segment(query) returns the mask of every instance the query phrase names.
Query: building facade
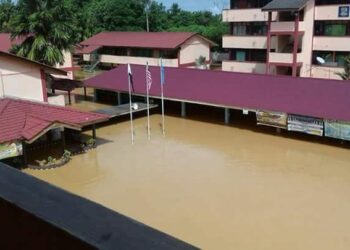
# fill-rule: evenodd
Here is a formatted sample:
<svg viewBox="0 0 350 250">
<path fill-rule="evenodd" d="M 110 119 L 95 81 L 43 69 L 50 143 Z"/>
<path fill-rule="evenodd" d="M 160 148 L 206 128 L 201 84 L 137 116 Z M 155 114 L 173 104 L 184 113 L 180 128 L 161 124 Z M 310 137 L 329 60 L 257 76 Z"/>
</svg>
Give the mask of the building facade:
<svg viewBox="0 0 350 250">
<path fill-rule="evenodd" d="M 57 97 L 48 97 L 47 83 L 46 78 L 47 80 L 46 74 L 52 74 L 62 76 L 66 76 L 68 72 L 42 64 L 8 53 L 0 51 L 0 98 L 7 97 L 11 97 L 20 98 L 28 100 L 55 103 L 57 102 Z M 64 99 L 59 103 L 64 103 Z"/>
<path fill-rule="evenodd" d="M 101 32 L 82 42 L 77 46 L 76 55 L 82 55 L 84 61 L 92 64 L 97 63 L 101 63 L 114 65 L 125 64 L 133 64 L 144 65 L 147 63 L 152 66 L 158 66 L 161 57 L 163 60 L 163 65 L 167 67 L 192 67 L 196 66 L 196 62 L 200 57 L 205 58 L 204 64 L 210 64 L 210 52 L 211 48 L 215 43 L 195 33 L 189 32 Z"/>
<path fill-rule="evenodd" d="M 223 37 L 223 47 L 228 49 L 230 54 L 230 60 L 223 62 L 223 70 L 228 71 L 299 76 L 332 79 L 341 79 L 335 73 L 343 71 L 344 57 L 350 55 L 350 0 L 234 0 L 230 0 L 230 9 L 223 11 L 223 21 L 230 23 L 230 34 Z"/>
</svg>

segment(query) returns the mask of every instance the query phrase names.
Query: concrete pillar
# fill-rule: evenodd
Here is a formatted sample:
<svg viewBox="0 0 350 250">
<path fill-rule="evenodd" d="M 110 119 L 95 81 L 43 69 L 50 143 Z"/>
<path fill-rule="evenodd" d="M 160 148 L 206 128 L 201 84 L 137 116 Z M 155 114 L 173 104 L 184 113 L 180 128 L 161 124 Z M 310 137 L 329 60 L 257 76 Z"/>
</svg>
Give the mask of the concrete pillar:
<svg viewBox="0 0 350 250">
<path fill-rule="evenodd" d="M 25 168 L 28 164 L 28 158 L 27 145 L 25 141 L 22 141 L 22 146 L 23 156 L 22 160 L 23 158 L 23 164 Z"/>
<path fill-rule="evenodd" d="M 121 97 L 121 93 L 119 92 L 117 93 L 118 105 L 121 105 L 122 103 Z"/>
<path fill-rule="evenodd" d="M 185 102 L 181 102 L 181 117 L 186 117 L 186 103 Z"/>
<path fill-rule="evenodd" d="M 225 124 L 229 124 L 230 120 L 230 109 L 229 108 L 225 108 Z"/>
<path fill-rule="evenodd" d="M 276 132 L 277 134 L 281 134 L 282 130 L 281 128 L 276 128 Z"/>
<path fill-rule="evenodd" d="M 98 100 L 97 90 L 95 89 L 94 88 L 94 92 L 93 101 L 95 102 L 99 101 Z"/>
</svg>

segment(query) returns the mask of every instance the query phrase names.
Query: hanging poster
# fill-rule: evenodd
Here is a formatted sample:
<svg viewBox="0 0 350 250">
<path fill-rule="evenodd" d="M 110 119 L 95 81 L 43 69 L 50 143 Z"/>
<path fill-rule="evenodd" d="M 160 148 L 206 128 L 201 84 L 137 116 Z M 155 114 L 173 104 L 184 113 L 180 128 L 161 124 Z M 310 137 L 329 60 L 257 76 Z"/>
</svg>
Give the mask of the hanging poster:
<svg viewBox="0 0 350 250">
<path fill-rule="evenodd" d="M 10 143 L 0 144 L 0 160 L 13 157 L 19 156 L 23 154 L 23 150 L 22 145 L 20 142 L 12 142 L 14 143 Z"/>
<path fill-rule="evenodd" d="M 350 141 L 350 123 L 335 121 L 330 120 L 326 120 L 325 123 L 325 136 L 333 138 L 345 140 Z"/>
<path fill-rule="evenodd" d="M 323 136 L 324 127 L 324 123 L 322 119 L 320 119 L 309 117 L 294 115 L 289 115 L 288 118 L 288 130 L 291 131 L 295 131 L 313 135 L 322 136 Z"/>
<path fill-rule="evenodd" d="M 263 125 L 281 128 L 287 129 L 287 114 L 285 113 L 278 112 L 262 111 L 258 111 L 256 112 L 257 120 L 257 124 L 259 125 Z"/>
</svg>

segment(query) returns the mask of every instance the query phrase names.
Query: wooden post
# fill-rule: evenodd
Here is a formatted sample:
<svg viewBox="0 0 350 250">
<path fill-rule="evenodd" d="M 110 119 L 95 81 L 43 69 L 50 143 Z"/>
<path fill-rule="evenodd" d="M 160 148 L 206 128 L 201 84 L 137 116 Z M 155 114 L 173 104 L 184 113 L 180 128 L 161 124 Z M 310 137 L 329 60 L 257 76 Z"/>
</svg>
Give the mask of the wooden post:
<svg viewBox="0 0 350 250">
<path fill-rule="evenodd" d="M 22 141 L 22 147 L 23 155 L 22 160 L 23 158 L 23 164 L 25 168 L 28 164 L 28 160 L 27 149 L 27 145 L 25 141 Z"/>
<path fill-rule="evenodd" d="M 87 100 L 87 91 L 86 87 L 83 87 L 84 91 L 84 100 Z"/>
<path fill-rule="evenodd" d="M 92 125 L 92 136 L 95 141 L 96 139 L 96 125 L 94 125 L 96 124 Z"/>
<path fill-rule="evenodd" d="M 225 124 L 229 124 L 230 120 L 230 109 L 226 108 L 225 109 Z"/>
<path fill-rule="evenodd" d="M 181 117 L 186 117 L 186 103 L 185 102 L 181 102 Z"/>
<path fill-rule="evenodd" d="M 66 148 L 66 143 L 65 132 L 64 128 L 61 128 L 61 136 L 62 148 L 63 154 Z"/>
<path fill-rule="evenodd" d="M 69 105 L 73 104 L 71 102 L 71 91 L 68 91 L 68 95 Z"/>
</svg>

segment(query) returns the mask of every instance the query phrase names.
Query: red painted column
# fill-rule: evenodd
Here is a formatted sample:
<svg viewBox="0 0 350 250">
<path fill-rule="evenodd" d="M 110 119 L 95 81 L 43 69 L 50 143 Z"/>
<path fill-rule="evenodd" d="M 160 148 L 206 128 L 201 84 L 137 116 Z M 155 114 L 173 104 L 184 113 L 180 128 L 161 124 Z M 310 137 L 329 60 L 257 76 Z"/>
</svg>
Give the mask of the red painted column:
<svg viewBox="0 0 350 250">
<path fill-rule="evenodd" d="M 267 45 L 266 66 L 266 74 L 270 74 L 270 65 L 269 56 L 271 48 L 271 28 L 272 16 L 272 12 L 268 12 L 268 22 L 267 39 Z"/>
<path fill-rule="evenodd" d="M 41 76 L 42 90 L 43 94 L 43 98 L 44 102 L 48 102 L 47 90 L 47 86 L 45 73 L 43 69 L 41 69 L 40 72 Z"/>
<path fill-rule="evenodd" d="M 299 39 L 299 18 L 300 20 L 299 14 L 297 11 L 295 14 L 295 22 L 294 39 L 293 56 L 293 60 L 292 73 L 293 77 L 296 77 L 297 75 L 297 57 L 298 53 Z"/>
</svg>

